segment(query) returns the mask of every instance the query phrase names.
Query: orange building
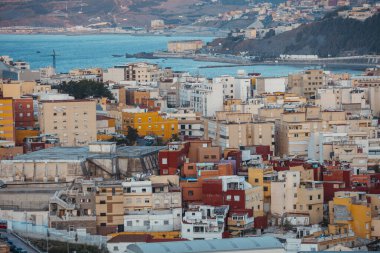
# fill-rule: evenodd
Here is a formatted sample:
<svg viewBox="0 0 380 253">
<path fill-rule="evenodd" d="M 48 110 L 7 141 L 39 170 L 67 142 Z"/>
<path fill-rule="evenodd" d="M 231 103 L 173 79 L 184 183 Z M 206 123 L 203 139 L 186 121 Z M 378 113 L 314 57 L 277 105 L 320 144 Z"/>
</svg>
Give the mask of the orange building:
<svg viewBox="0 0 380 253">
<path fill-rule="evenodd" d="M 19 129 L 15 130 L 15 141 L 16 145 L 23 145 L 24 143 L 25 138 L 28 137 L 38 136 L 39 134 L 39 130 L 20 129 Z"/>
<path fill-rule="evenodd" d="M 195 202 L 202 201 L 202 184 L 204 179 L 214 177 L 220 176 L 233 175 L 233 168 L 232 164 L 228 163 L 222 163 L 218 164 L 210 163 L 185 163 L 182 172 L 182 178 L 186 178 L 179 183 L 182 189 L 182 198 L 184 202 Z"/>
<path fill-rule="evenodd" d="M 150 92 L 145 90 L 126 90 L 126 104 L 129 105 L 137 105 L 142 104 L 144 100 L 146 100 L 150 98 Z"/>
<path fill-rule="evenodd" d="M 0 100 L 0 140 L 16 141 L 15 140 L 15 124 L 14 119 L 13 100 L 10 98 L 3 98 L 1 99 Z"/>
<path fill-rule="evenodd" d="M 212 141 L 210 140 L 188 140 L 189 144 L 190 143 L 188 155 L 189 161 L 190 163 L 207 162 L 219 162 L 221 158 L 221 151 L 220 147 L 213 147 L 212 145 Z"/>
</svg>

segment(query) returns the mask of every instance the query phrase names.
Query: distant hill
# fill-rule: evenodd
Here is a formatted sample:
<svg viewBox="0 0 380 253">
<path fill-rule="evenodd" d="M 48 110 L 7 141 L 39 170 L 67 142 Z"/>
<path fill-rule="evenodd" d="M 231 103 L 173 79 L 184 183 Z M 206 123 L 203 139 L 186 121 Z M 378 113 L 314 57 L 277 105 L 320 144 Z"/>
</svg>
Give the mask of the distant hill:
<svg viewBox="0 0 380 253">
<path fill-rule="evenodd" d="M 0 1 L 0 26 L 30 25 L 33 26 L 51 26 L 62 27 L 76 25 L 84 25 L 93 24 L 99 22 L 109 22 L 115 25 L 122 26 L 146 26 L 150 24 L 150 20 L 155 19 L 164 19 L 167 24 L 190 24 L 203 15 L 217 15 L 218 13 L 246 6 L 248 3 L 244 0 L 223 0 L 223 2 L 213 3 L 205 0 L 203 5 L 199 5 L 200 0 L 7 0 L 5 1 Z"/>
<path fill-rule="evenodd" d="M 344 19 L 336 16 L 328 17 L 320 21 L 301 26 L 297 29 L 264 39 L 260 40 L 245 40 L 242 38 L 233 38 L 219 39 L 215 40 L 209 44 L 213 52 L 232 53 L 244 52 L 246 51 L 251 55 L 257 55 L 266 57 L 275 56 L 282 54 L 316 54 L 322 57 L 331 56 L 338 56 L 362 54 L 371 54 L 373 53 L 380 54 L 380 13 L 362 22 L 352 19 Z"/>
</svg>

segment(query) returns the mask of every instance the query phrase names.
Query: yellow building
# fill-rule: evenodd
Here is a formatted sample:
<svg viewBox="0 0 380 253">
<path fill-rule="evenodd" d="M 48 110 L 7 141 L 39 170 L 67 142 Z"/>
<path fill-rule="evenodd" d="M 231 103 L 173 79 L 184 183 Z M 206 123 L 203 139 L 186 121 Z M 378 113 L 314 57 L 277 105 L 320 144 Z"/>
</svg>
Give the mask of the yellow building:
<svg viewBox="0 0 380 253">
<path fill-rule="evenodd" d="M 162 116 L 157 112 L 139 112 L 137 113 L 123 112 L 122 116 L 123 124 L 122 129 L 126 132 L 129 126 L 138 130 L 139 136 L 144 137 L 142 136 L 152 135 L 161 137 L 166 140 L 170 139 L 174 135 L 178 134 L 178 119 L 172 119 L 166 118 Z"/>
<path fill-rule="evenodd" d="M 13 100 L 11 99 L 3 98 L 5 99 L 0 99 L 0 140 L 4 140 L 13 141 L 15 140 L 15 130 L 14 119 L 13 104 Z"/>
<path fill-rule="evenodd" d="M 248 182 L 253 186 L 261 186 L 263 190 L 264 198 L 263 204 L 264 202 L 263 210 L 269 211 L 270 210 L 269 205 L 270 207 L 271 197 L 271 182 L 275 180 L 276 180 L 277 176 L 275 174 L 273 170 L 273 167 L 267 167 L 262 168 L 260 167 L 254 167 L 248 168 Z"/>
<path fill-rule="evenodd" d="M 330 224 L 347 225 L 349 230 L 352 230 L 357 237 L 363 238 L 370 239 L 371 233 L 371 222 L 372 218 L 371 211 L 371 207 L 367 200 L 365 192 L 348 192 L 343 191 L 339 192 L 336 192 L 333 200 L 329 202 L 329 206 Z"/>
</svg>

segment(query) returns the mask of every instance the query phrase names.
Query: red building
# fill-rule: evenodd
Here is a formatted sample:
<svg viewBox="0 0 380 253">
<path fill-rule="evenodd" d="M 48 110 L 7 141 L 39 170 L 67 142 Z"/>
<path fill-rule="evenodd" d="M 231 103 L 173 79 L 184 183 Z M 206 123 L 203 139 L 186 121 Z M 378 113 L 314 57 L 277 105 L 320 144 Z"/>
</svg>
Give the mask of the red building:
<svg viewBox="0 0 380 253">
<path fill-rule="evenodd" d="M 246 205 L 246 199 L 249 199 L 247 190 L 249 189 L 243 177 L 235 176 L 222 176 L 220 177 L 211 178 L 203 180 L 202 189 L 202 201 L 204 204 L 216 206 L 225 205 L 229 205 L 228 226 L 230 231 L 235 231 L 237 230 L 243 233 L 253 228 L 254 224 L 252 208 L 248 208 Z M 235 221 L 239 220 L 239 222 Z"/>
<path fill-rule="evenodd" d="M 159 157 L 159 161 L 160 175 L 173 175 L 177 174 L 179 175 L 182 168 L 184 164 L 185 163 L 189 148 L 189 143 L 187 142 L 182 143 L 180 142 L 172 142 L 174 143 L 169 143 L 168 147 L 169 148 L 165 150 L 161 150 L 158 155 Z"/>
<path fill-rule="evenodd" d="M 28 153 L 48 148 L 59 146 L 59 138 L 55 135 L 39 135 L 41 136 L 36 136 L 26 137 L 25 140 L 23 147 L 23 151 L 24 153 Z"/>
<path fill-rule="evenodd" d="M 234 169 L 234 173 L 235 175 L 239 175 L 242 170 L 242 154 L 241 150 L 236 149 L 232 149 L 226 148 L 224 151 L 224 155 L 223 155 L 225 160 L 232 160 L 236 161 Z"/>
<path fill-rule="evenodd" d="M 34 114 L 33 103 L 33 99 L 31 98 L 23 98 L 19 99 L 14 99 L 13 101 L 14 113 L 15 120 L 14 118 L 15 123 L 15 127 L 17 127 L 34 128 L 35 124 Z"/>
</svg>

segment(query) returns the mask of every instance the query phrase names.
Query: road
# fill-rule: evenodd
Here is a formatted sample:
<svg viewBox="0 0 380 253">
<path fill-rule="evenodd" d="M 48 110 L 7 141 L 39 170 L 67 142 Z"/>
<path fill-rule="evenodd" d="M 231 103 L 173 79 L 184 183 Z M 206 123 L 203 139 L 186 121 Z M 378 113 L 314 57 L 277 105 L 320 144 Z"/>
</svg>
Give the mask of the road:
<svg viewBox="0 0 380 253">
<path fill-rule="evenodd" d="M 39 253 L 39 252 L 35 250 L 27 244 L 21 240 L 19 238 L 8 232 L 1 232 L 1 234 L 7 237 L 8 237 L 8 239 L 12 241 L 14 245 L 18 248 L 21 248 L 25 250 L 29 253 Z"/>
</svg>

